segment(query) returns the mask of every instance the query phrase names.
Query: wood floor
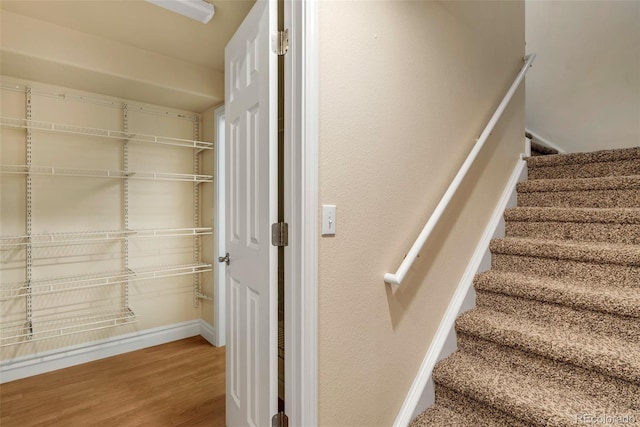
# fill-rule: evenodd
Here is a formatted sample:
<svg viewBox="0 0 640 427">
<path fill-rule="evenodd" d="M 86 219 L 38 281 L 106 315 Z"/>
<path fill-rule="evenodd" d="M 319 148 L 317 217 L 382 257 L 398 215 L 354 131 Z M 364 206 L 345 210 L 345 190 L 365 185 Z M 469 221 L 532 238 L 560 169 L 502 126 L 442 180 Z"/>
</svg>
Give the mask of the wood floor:
<svg viewBox="0 0 640 427">
<path fill-rule="evenodd" d="M 107 426 L 111 427 L 130 426 L 162 427 L 167 426 L 225 426 L 225 349 L 213 347 L 203 337 L 198 336 L 93 362 L 0 385 L 0 426 L 5 427 L 48 426 Z"/>
</svg>

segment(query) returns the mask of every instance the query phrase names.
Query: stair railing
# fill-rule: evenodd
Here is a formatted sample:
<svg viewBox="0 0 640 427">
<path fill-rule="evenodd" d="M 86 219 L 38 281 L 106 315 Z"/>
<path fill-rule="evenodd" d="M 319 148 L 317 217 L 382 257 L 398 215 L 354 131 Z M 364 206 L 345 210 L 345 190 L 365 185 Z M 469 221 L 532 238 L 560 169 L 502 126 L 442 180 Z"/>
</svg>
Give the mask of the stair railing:
<svg viewBox="0 0 640 427">
<path fill-rule="evenodd" d="M 511 86 L 476 142 L 472 150 L 465 160 L 455 177 L 407 254 L 395 273 L 385 273 L 384 278 L 385 283 L 399 285 L 402 281 L 422 249 L 426 241 L 430 235 L 474 161 L 480 151 L 515 93 L 519 87 L 525 75 L 535 59 L 536 54 L 530 54 L 523 58 L 524 64 Z"/>
</svg>

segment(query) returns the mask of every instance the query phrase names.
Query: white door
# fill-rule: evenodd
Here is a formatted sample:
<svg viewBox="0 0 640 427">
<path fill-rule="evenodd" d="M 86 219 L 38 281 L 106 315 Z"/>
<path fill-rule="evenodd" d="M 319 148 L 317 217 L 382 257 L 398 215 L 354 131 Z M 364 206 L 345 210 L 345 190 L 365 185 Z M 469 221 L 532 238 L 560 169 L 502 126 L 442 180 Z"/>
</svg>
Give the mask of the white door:
<svg viewBox="0 0 640 427">
<path fill-rule="evenodd" d="M 277 222 L 277 57 L 270 46 L 271 36 L 276 31 L 277 13 L 276 0 L 258 0 L 225 49 L 226 159 L 226 247 L 230 260 L 226 275 L 227 329 L 226 364 L 226 426 L 269 426 L 273 415 L 277 412 L 277 248 L 271 245 L 271 224 Z"/>
</svg>

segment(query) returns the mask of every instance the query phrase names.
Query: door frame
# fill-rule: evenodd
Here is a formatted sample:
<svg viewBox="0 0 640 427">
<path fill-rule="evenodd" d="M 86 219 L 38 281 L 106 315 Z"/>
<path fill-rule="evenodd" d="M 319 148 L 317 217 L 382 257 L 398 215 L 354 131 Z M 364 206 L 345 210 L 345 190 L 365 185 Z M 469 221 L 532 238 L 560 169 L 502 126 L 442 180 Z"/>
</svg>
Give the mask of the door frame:
<svg viewBox="0 0 640 427">
<path fill-rule="evenodd" d="M 215 185 L 214 202 L 214 206 L 216 206 L 214 218 L 215 235 L 214 244 L 214 258 L 216 267 L 213 274 L 214 286 L 214 345 L 218 347 L 226 345 L 226 290 L 225 286 L 226 280 L 226 269 L 217 261 L 219 257 L 224 257 L 226 252 L 225 245 L 225 237 L 226 233 L 225 220 L 225 129 L 224 124 L 220 126 L 221 121 L 225 119 L 225 105 L 223 104 L 214 110 Z"/>
<path fill-rule="evenodd" d="M 289 223 L 289 246 L 285 247 L 285 343 L 287 351 L 285 361 L 285 391 L 286 411 L 291 426 L 318 426 L 318 208 L 319 204 L 318 179 L 318 68 L 318 3 L 314 0 L 285 0 L 284 4 L 285 12 L 285 28 L 289 29 L 289 50 L 285 57 L 285 142 L 284 184 L 285 190 L 285 221 Z M 224 206 L 225 191 L 224 170 L 225 146 L 217 128 L 220 119 L 225 113 L 224 105 L 214 110 L 216 159 L 216 234 L 224 237 L 224 211 L 218 207 Z M 225 345 L 225 268 L 218 268 L 215 277 L 214 312 L 217 347 Z M 224 239 L 215 243 L 214 259 L 224 255 Z"/>
<path fill-rule="evenodd" d="M 285 249 L 285 379 L 285 409 L 291 426 L 318 426 L 318 208 L 319 204 L 318 177 L 318 112 L 319 108 L 318 79 L 319 61 L 318 4 L 317 0 L 284 0 L 284 27 L 289 30 L 289 50 L 285 57 L 285 137 L 284 141 L 285 147 L 285 221 L 289 223 L 289 245 Z"/>
</svg>

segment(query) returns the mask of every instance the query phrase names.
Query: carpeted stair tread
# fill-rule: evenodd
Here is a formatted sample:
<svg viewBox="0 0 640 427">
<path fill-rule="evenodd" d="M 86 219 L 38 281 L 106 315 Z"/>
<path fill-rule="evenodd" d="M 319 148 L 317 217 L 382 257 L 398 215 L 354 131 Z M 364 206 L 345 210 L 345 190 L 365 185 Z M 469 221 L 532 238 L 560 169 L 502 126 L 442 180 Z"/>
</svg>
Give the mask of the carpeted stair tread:
<svg viewBox="0 0 640 427">
<path fill-rule="evenodd" d="M 595 288 L 602 287 L 624 287 L 640 289 L 640 266 L 578 261 L 570 259 L 560 259 L 511 254 L 494 253 L 491 258 L 491 269 L 503 271 L 510 271 L 564 280 L 566 279 L 580 281 Z"/>
<path fill-rule="evenodd" d="M 628 176 L 610 176 L 594 178 L 564 179 L 539 179 L 522 182 L 517 185 L 518 197 L 518 206 L 527 207 L 572 207 L 595 208 L 640 208 L 640 175 L 630 175 Z"/>
<path fill-rule="evenodd" d="M 586 328 L 550 325 L 530 321 L 522 322 L 516 317 L 482 308 L 476 308 L 462 314 L 456 321 L 456 331 L 462 333 L 566 363 L 592 370 L 638 384 L 640 380 L 640 342 L 630 342 L 595 333 Z"/>
<path fill-rule="evenodd" d="M 640 147 L 633 147 L 626 149 L 603 150 L 587 153 L 570 153 L 532 158 L 527 158 L 527 163 L 533 167 L 577 164 L 600 163 L 612 162 L 628 160 L 638 160 L 640 163 Z"/>
<path fill-rule="evenodd" d="M 631 175 L 627 176 L 622 176 L 570 179 L 548 179 L 530 180 L 518 183 L 517 188 L 518 193 L 555 192 L 586 191 L 609 190 L 630 190 L 640 189 L 640 175 Z"/>
<path fill-rule="evenodd" d="M 605 399 L 610 402 L 612 406 L 619 408 L 630 408 L 640 412 L 640 385 L 568 363 L 557 361 L 549 358 L 496 343 L 460 332 L 457 336 L 459 351 L 472 355 L 492 365 L 494 370 L 502 371 L 507 370 L 512 370 L 521 374 L 538 377 L 560 389 L 580 390 L 586 395 L 600 399 Z"/>
<path fill-rule="evenodd" d="M 436 405 L 445 407 L 453 411 L 459 415 L 467 416 L 468 420 L 467 426 L 517 427 L 536 427 L 528 423 L 502 411 L 490 406 L 484 405 L 480 402 L 472 398 L 445 387 L 437 387 L 435 395 L 436 397 Z"/>
<path fill-rule="evenodd" d="M 612 264 L 635 267 L 640 266 L 640 246 L 634 245 L 605 243 L 599 242 L 578 242 L 563 240 L 549 240 L 513 237 L 508 237 L 501 239 L 493 239 L 490 244 L 490 249 L 493 254 L 502 254 L 541 258 L 560 259 L 584 262 L 592 262 L 602 264 Z"/>
<path fill-rule="evenodd" d="M 505 210 L 504 217 L 506 221 L 555 222 L 590 223 L 617 224 L 640 224 L 640 208 L 571 208 L 549 207 L 516 207 Z"/>
<path fill-rule="evenodd" d="M 562 239 L 578 241 L 606 242 L 636 245 L 640 245 L 640 209 L 608 209 L 586 208 L 523 208 L 508 209 L 505 213 L 505 232 L 508 237 L 536 238 L 543 236 L 548 239 L 558 240 Z"/>
<path fill-rule="evenodd" d="M 489 270 L 477 275 L 474 279 L 474 285 L 477 291 L 486 291 L 524 298 L 565 305 L 569 307 L 631 317 L 640 319 L 640 292 L 636 289 L 618 287 L 594 288 L 580 281 L 560 280 L 547 277 L 527 275 L 515 272 Z"/>
<path fill-rule="evenodd" d="M 640 336 L 640 319 L 633 317 L 567 306 L 538 299 L 524 298 L 506 294 L 487 291 L 476 291 L 476 307 L 497 312 L 517 318 L 521 322 L 534 322 L 553 325 L 557 328 L 577 328 L 624 341 L 637 341 Z"/>
<path fill-rule="evenodd" d="M 491 364 L 479 358 L 464 352 L 457 352 L 446 359 L 438 363 L 433 373 L 434 380 L 438 386 L 454 389 L 458 392 L 504 412 L 512 414 L 521 419 L 534 425 L 555 426 L 575 426 L 577 414 L 590 413 L 633 413 L 632 409 L 615 407 L 609 401 L 590 396 L 579 390 L 569 390 L 561 388 L 550 382 L 532 375 L 526 375 L 510 370 L 495 370 Z"/>
<path fill-rule="evenodd" d="M 487 427 L 509 427 L 513 424 L 509 422 L 484 416 L 476 412 L 471 413 L 467 412 L 459 412 L 443 405 L 436 404 L 435 406 L 424 412 L 414 419 L 409 427 L 436 426 L 467 427 L 471 425 Z"/>
<path fill-rule="evenodd" d="M 440 425 L 445 426 L 468 426 L 469 421 L 463 414 L 459 414 L 443 406 L 436 405 L 428 411 L 424 412 L 414 419 L 410 425 L 410 427 L 432 426 L 436 426 Z"/>
<path fill-rule="evenodd" d="M 640 174 L 640 160 L 636 159 L 617 160 L 616 161 L 595 163 L 558 165 L 542 166 L 528 165 L 528 179 L 533 180 L 543 179 L 590 178 L 614 176 L 636 175 Z"/>
</svg>

